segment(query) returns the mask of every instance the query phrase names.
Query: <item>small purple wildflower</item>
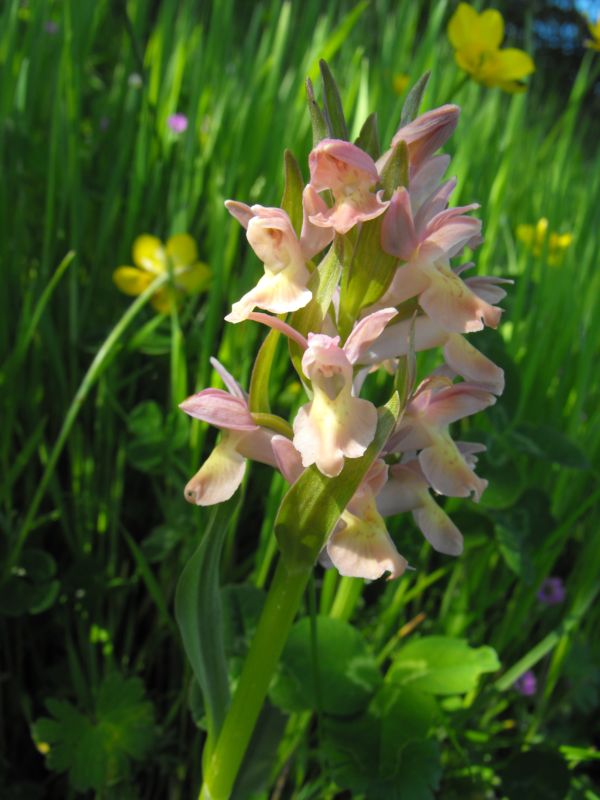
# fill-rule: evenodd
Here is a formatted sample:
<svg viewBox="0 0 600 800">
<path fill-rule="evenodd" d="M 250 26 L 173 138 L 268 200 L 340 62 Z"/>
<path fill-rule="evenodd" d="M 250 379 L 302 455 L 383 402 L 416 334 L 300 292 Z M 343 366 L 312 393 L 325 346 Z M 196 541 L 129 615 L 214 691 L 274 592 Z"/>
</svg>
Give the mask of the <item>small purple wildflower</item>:
<svg viewBox="0 0 600 800">
<path fill-rule="evenodd" d="M 47 20 L 44 24 L 44 29 L 47 34 L 51 35 L 55 35 L 59 32 L 59 27 L 58 23 L 53 20 Z"/>
<path fill-rule="evenodd" d="M 528 670 L 518 678 L 513 685 L 517 692 L 526 697 L 533 696 L 537 690 L 537 680 L 535 675 L 532 670 Z"/>
<path fill-rule="evenodd" d="M 564 601 L 566 592 L 562 579 L 557 576 L 552 576 L 545 579 L 542 583 L 537 595 L 538 602 L 550 606 L 560 604 Z"/>
<path fill-rule="evenodd" d="M 168 117 L 167 122 L 168 126 L 173 133 L 178 134 L 184 133 L 188 126 L 188 118 L 184 114 L 178 113 L 174 113 Z"/>
</svg>

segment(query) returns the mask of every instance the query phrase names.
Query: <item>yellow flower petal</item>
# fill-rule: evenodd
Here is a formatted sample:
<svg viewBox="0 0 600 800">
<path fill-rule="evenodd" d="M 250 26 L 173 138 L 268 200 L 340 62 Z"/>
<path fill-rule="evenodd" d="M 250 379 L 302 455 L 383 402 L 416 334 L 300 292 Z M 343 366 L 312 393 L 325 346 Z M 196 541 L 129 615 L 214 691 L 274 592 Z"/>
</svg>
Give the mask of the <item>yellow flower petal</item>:
<svg viewBox="0 0 600 800">
<path fill-rule="evenodd" d="M 500 12 L 494 9 L 489 9 L 482 12 L 478 17 L 476 30 L 478 41 L 482 44 L 482 49 L 489 50 L 495 50 L 499 48 L 504 37 L 504 21 Z"/>
<path fill-rule="evenodd" d="M 142 293 L 150 284 L 155 276 L 136 267 L 124 266 L 115 270 L 113 274 L 113 280 L 118 289 L 129 295 L 136 296 Z"/>
<path fill-rule="evenodd" d="M 181 296 L 182 295 L 169 287 L 164 287 L 156 292 L 152 297 L 150 301 L 155 310 L 161 313 L 168 314 L 177 304 Z"/>
<path fill-rule="evenodd" d="M 133 244 L 133 259 L 136 266 L 156 274 L 164 272 L 166 268 L 166 258 L 162 242 L 157 237 L 143 233 L 141 236 L 137 237 Z"/>
<path fill-rule="evenodd" d="M 466 3 L 461 2 L 458 6 L 455 12 L 449 21 L 447 31 L 450 42 L 455 50 L 460 50 L 473 43 L 474 37 L 474 32 L 478 23 L 478 14 L 471 6 Z"/>
<path fill-rule="evenodd" d="M 513 48 L 508 48 L 497 51 L 493 63 L 493 69 L 497 80 L 502 82 L 511 81 L 518 81 L 535 71 L 535 66 L 531 57 L 525 52 L 519 49 Z"/>
<path fill-rule="evenodd" d="M 198 258 L 197 246 L 193 238 L 188 234 L 177 234 L 169 238 L 166 245 L 166 252 L 168 256 L 172 261 L 174 268 L 183 267 L 187 267 L 195 263 Z"/>
<path fill-rule="evenodd" d="M 204 290 L 208 287 L 212 273 L 208 265 L 201 262 L 196 263 L 176 273 L 176 285 L 187 293 L 198 293 Z"/>
</svg>

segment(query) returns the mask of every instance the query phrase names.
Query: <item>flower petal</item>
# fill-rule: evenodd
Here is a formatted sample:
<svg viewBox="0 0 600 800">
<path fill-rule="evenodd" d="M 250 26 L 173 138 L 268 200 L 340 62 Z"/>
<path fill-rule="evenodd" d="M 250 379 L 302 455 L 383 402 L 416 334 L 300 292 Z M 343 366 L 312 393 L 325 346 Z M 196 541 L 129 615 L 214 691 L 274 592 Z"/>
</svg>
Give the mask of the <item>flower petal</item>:
<svg viewBox="0 0 600 800">
<path fill-rule="evenodd" d="M 487 9 L 478 15 L 477 26 L 478 41 L 483 50 L 493 51 L 499 48 L 502 43 L 504 36 L 504 21 L 500 12 L 495 9 Z"/>
<path fill-rule="evenodd" d="M 405 187 L 401 187 L 395 191 L 390 202 L 390 206 L 382 221 L 381 236 L 381 246 L 384 251 L 398 258 L 408 261 L 417 249 L 419 242 L 413 219 L 409 194 Z"/>
<path fill-rule="evenodd" d="M 494 66 L 494 77 L 499 81 L 516 81 L 521 79 L 535 71 L 535 65 L 532 58 L 525 52 L 519 49 L 513 48 L 506 48 L 499 51 L 496 55 Z"/>
<path fill-rule="evenodd" d="M 198 256 L 196 241 L 187 233 L 172 235 L 167 241 L 166 246 L 166 251 L 167 255 L 171 260 L 175 269 L 183 267 L 189 267 L 197 262 Z"/>
<path fill-rule="evenodd" d="M 463 552 L 463 538 L 460 531 L 449 517 L 430 495 L 427 491 L 422 498 L 423 504 L 413 511 L 413 519 L 425 537 L 436 551 L 447 555 L 458 556 Z"/>
<path fill-rule="evenodd" d="M 256 306 L 276 314 L 281 314 L 301 308 L 308 304 L 312 298 L 312 292 L 305 287 L 310 275 L 304 266 L 302 270 L 296 270 L 297 274 L 289 276 L 286 269 L 277 274 L 265 274 L 259 281 L 256 286 L 247 293 L 237 302 L 233 304 L 231 312 L 224 319 L 233 323 L 244 321 Z"/>
<path fill-rule="evenodd" d="M 244 391 L 241 386 L 223 365 L 215 358 L 211 356 L 210 363 L 221 378 L 224 384 L 232 395 L 242 400 L 247 402 L 247 395 Z"/>
<path fill-rule="evenodd" d="M 208 388 L 188 398 L 179 404 L 179 408 L 192 417 L 206 422 L 220 428 L 239 431 L 251 431 L 259 429 L 248 410 L 247 402 L 220 389 Z"/>
<path fill-rule="evenodd" d="M 225 434 L 200 469 L 187 484 L 184 490 L 184 497 L 190 503 L 201 506 L 208 506 L 223 502 L 231 498 L 242 482 L 245 470 L 246 462 L 245 458 L 239 454 L 235 448 L 237 437 L 229 434 Z"/>
<path fill-rule="evenodd" d="M 432 487 L 438 493 L 455 497 L 466 497 L 473 493 L 474 500 L 478 501 L 487 485 L 487 481 L 479 478 L 468 465 L 460 452 L 448 435 L 439 435 L 433 445 L 422 450 L 418 456 L 421 467 L 425 476 Z"/>
<path fill-rule="evenodd" d="M 123 266 L 114 271 L 113 276 L 113 281 L 119 290 L 129 295 L 134 296 L 140 295 L 152 282 L 156 278 L 153 274 L 142 270 L 136 267 Z"/>
<path fill-rule="evenodd" d="M 394 308 L 385 308 L 374 312 L 365 317 L 355 324 L 345 343 L 343 348 L 351 364 L 357 363 L 365 351 L 375 344 L 377 339 L 381 336 L 389 321 L 397 315 L 398 311 Z"/>
<path fill-rule="evenodd" d="M 502 394 L 504 387 L 504 371 L 474 347 L 461 334 L 450 334 L 444 348 L 444 356 L 447 363 L 455 372 L 466 380 L 483 385 L 496 395 Z"/>
<path fill-rule="evenodd" d="M 398 578 L 407 568 L 407 561 L 397 551 L 380 515 L 374 509 L 367 519 L 362 519 L 346 511 L 343 515 L 340 523 L 329 539 L 326 546 L 328 557 L 341 575 L 374 580 L 380 577 L 386 572 L 390 573 L 389 579 Z"/>
<path fill-rule="evenodd" d="M 438 263 L 427 268 L 427 276 L 430 280 L 430 285 L 419 295 L 419 303 L 425 312 L 441 327 L 450 332 L 465 333 L 483 330 L 484 324 L 494 328 L 498 326 L 502 313 L 501 309 L 487 303 L 470 290 L 466 283 L 448 267 Z"/>
<path fill-rule="evenodd" d="M 288 483 L 293 484 L 298 478 L 303 471 L 303 468 L 300 454 L 291 441 L 285 437 L 280 435 L 275 435 L 272 439 L 272 447 L 277 467 L 280 471 Z"/>
<path fill-rule="evenodd" d="M 461 2 L 452 16 L 449 21 L 447 31 L 450 42 L 454 49 L 459 50 L 472 42 L 474 34 L 477 29 L 478 19 L 479 15 L 475 9 L 467 3 Z"/>
<path fill-rule="evenodd" d="M 230 214 L 236 218 L 246 230 L 250 221 L 255 214 L 251 207 L 244 203 L 232 200 L 226 200 L 224 204 Z"/>
<path fill-rule="evenodd" d="M 208 265 L 202 262 L 196 262 L 185 268 L 182 269 L 176 273 L 175 281 L 176 285 L 187 293 L 194 294 L 201 292 L 207 289 L 211 279 L 212 273 Z"/>
<path fill-rule="evenodd" d="M 302 253 L 305 259 L 309 260 L 332 242 L 335 230 L 329 227 L 324 227 L 313 224 L 309 219 L 313 216 L 328 212 L 328 206 L 311 184 L 307 184 L 303 192 L 303 221 L 300 242 Z"/>
<path fill-rule="evenodd" d="M 135 239 L 132 250 L 133 258 L 135 265 L 139 267 L 155 274 L 159 274 L 166 271 L 166 255 L 161 241 L 157 237 L 147 234 L 143 234 Z"/>
</svg>

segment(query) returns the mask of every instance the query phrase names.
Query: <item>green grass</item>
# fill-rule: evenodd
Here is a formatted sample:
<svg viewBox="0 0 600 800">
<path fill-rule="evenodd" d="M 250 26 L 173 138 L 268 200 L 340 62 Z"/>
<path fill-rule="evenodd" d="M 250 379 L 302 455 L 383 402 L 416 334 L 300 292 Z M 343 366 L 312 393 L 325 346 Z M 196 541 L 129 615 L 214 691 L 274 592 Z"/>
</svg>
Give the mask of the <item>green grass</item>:
<svg viewBox="0 0 600 800">
<path fill-rule="evenodd" d="M 423 107 L 456 101 L 463 108 L 459 126 L 447 149 L 460 185 L 453 203 L 480 201 L 486 241 L 475 256 L 479 272 L 514 277 L 501 334 L 484 343 L 505 365 L 509 385 L 502 401 L 473 426 L 490 447 L 480 472 L 492 483 L 479 508 L 453 500 L 447 503 L 465 533 L 466 553 L 455 561 L 435 555 L 403 518 L 394 529 L 400 548 L 419 569 L 396 584 L 359 589 L 317 570 L 318 605 L 325 613 L 352 619 L 379 654 L 393 654 L 400 626 L 424 612 L 421 631 L 462 637 L 496 647 L 503 670 L 464 698 L 447 758 L 446 795 L 458 792 L 460 765 L 475 764 L 488 787 L 482 753 L 516 752 L 524 742 L 589 748 L 595 696 L 578 696 L 575 665 L 588 652 L 590 682 L 598 681 L 592 634 L 600 622 L 595 601 L 600 576 L 597 485 L 600 436 L 598 209 L 600 205 L 600 154 L 583 145 L 597 127 L 581 98 L 598 69 L 598 56 L 586 55 L 569 97 L 560 103 L 545 90 L 547 76 L 536 74 L 528 93 L 512 97 L 461 80 L 444 33 L 451 2 L 296 3 L 170 2 L 93 3 L 7 0 L 0 11 L 0 216 L 1 466 L 0 513 L 4 574 L 36 558 L 45 564 L 34 587 L 15 574 L 0 592 L 4 683 L 0 711 L 0 788 L 28 781 L 47 787 L 47 796 L 66 797 L 66 785 L 49 778 L 28 730 L 50 697 L 66 698 L 83 711 L 92 710 L 94 693 L 111 670 L 142 677 L 160 724 L 156 757 L 139 767 L 140 797 L 187 797 L 199 780 L 202 731 L 194 726 L 188 707 L 190 676 L 172 617 L 175 582 L 207 522 L 206 511 L 185 505 L 182 487 L 208 453 L 214 437 L 204 426 L 188 422 L 175 407 L 186 395 L 215 382 L 208 358 L 216 354 L 246 387 L 262 331 L 252 324 L 224 325 L 222 316 L 255 281 L 260 266 L 222 205 L 225 198 L 278 206 L 283 188 L 283 149 L 292 149 L 306 176 L 311 137 L 303 78 L 318 79 L 318 59 L 327 58 L 340 86 L 353 135 L 369 112 L 377 111 L 384 144 L 396 129 L 403 100 L 391 88 L 394 73 L 433 71 Z M 142 297 L 132 303 L 112 285 L 112 270 L 130 262 L 132 241 L 143 231 L 166 237 L 190 231 L 214 274 L 210 293 L 188 300 L 178 313 L 158 318 Z M 244 486 L 245 501 L 225 548 L 221 580 L 267 585 L 275 552 L 272 527 L 284 482 L 255 466 Z M 288 723 L 288 739 L 296 742 L 286 797 L 335 796 L 333 782 L 316 764 L 301 714 Z M 574 240 L 559 267 L 526 252 L 515 236 L 516 225 L 534 222 L 546 215 L 552 230 L 573 232 Z M 286 416 L 299 400 L 280 347 L 271 396 Z M 536 599 L 537 586 L 550 573 L 566 581 L 567 599 L 560 608 L 544 609 Z M 510 692 L 514 678 L 533 666 L 541 687 L 532 705 Z M 165 122 L 175 110 L 190 118 L 187 132 L 175 137 Z M 468 734 L 479 728 L 489 737 L 483 746 Z M 145 402 L 154 401 L 164 418 L 153 417 Z M 585 763 L 575 777 L 586 786 Z M 142 425 L 131 428 L 135 408 Z"/>
</svg>

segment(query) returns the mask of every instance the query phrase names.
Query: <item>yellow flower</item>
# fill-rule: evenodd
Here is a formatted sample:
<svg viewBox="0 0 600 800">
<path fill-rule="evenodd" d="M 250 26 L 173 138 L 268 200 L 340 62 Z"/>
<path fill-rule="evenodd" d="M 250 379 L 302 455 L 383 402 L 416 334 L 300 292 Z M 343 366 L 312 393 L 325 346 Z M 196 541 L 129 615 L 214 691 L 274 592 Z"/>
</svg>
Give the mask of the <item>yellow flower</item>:
<svg viewBox="0 0 600 800">
<path fill-rule="evenodd" d="M 584 43 L 585 47 L 599 51 L 600 51 L 600 14 L 595 23 L 595 24 L 588 20 L 588 28 L 590 32 L 592 39 L 586 39 Z"/>
<path fill-rule="evenodd" d="M 556 266 L 560 264 L 563 258 L 565 250 L 569 247 L 572 242 L 573 238 L 572 234 L 568 233 L 559 234 L 554 232 L 548 233 L 548 220 L 545 218 L 541 218 L 536 225 L 518 225 L 516 231 L 517 238 L 524 243 L 528 250 L 532 252 L 534 256 L 541 257 L 546 249 L 547 255 L 547 260 L 550 265 Z"/>
<path fill-rule="evenodd" d="M 410 75 L 403 73 L 395 73 L 392 80 L 393 84 L 393 88 L 397 95 L 402 95 L 410 83 Z"/>
<path fill-rule="evenodd" d="M 521 79 L 535 70 L 534 62 L 528 54 L 521 50 L 513 48 L 500 49 L 504 34 L 504 21 L 500 12 L 494 9 L 485 10 L 480 14 L 468 4 L 461 2 L 448 24 L 448 37 L 455 51 L 455 58 L 459 67 L 466 72 L 477 82 L 489 87 L 499 87 L 505 91 L 513 93 L 524 91 L 526 87 Z"/>
<path fill-rule="evenodd" d="M 182 297 L 184 293 L 193 294 L 203 291 L 207 288 L 211 274 L 209 267 L 198 260 L 197 248 L 194 239 L 188 234 L 178 234 L 170 237 L 165 246 L 157 237 L 147 234 L 143 234 L 134 241 L 132 252 L 134 266 L 120 266 L 113 274 L 113 281 L 122 292 L 134 296 L 141 294 L 157 276 L 171 269 L 173 280 L 173 284 L 160 289 L 152 296 L 151 303 L 159 313 L 169 313 L 171 309 Z"/>
</svg>

